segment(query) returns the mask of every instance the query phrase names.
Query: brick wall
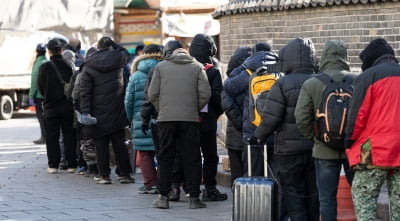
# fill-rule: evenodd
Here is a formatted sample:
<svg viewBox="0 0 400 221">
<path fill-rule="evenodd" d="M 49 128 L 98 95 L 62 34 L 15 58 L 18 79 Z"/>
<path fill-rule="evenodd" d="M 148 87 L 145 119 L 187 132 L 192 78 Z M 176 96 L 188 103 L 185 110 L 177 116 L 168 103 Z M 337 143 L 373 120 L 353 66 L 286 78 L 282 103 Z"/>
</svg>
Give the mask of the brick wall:
<svg viewBox="0 0 400 221">
<path fill-rule="evenodd" d="M 326 41 L 332 39 L 338 39 L 342 40 L 347 44 L 349 59 L 352 70 L 356 71 L 360 70 L 361 63 L 358 56 L 362 49 L 372 40 L 378 37 L 384 37 L 392 46 L 397 54 L 400 58 L 400 2 L 379 2 L 381 3 L 337 5 L 321 7 L 313 7 L 287 10 L 225 15 L 219 18 L 221 27 L 219 47 L 220 53 L 220 59 L 224 67 L 235 49 L 240 46 L 251 46 L 258 42 L 267 42 L 271 44 L 275 50 L 279 50 L 283 46 L 296 37 L 311 38 L 314 43 L 318 58 L 320 57 L 323 46 Z"/>
</svg>

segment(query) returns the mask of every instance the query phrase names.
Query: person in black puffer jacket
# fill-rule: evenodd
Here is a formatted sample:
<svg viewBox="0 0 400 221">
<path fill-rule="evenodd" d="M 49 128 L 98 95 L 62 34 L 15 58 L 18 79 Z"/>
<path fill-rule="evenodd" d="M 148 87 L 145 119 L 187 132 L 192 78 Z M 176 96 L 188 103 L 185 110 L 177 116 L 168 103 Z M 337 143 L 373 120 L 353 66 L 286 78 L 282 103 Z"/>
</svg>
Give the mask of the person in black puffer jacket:
<svg viewBox="0 0 400 221">
<path fill-rule="evenodd" d="M 291 220 L 304 220 L 315 221 L 319 220 L 319 207 L 318 192 L 316 184 L 315 169 L 314 161 L 312 157 L 312 151 L 313 143 L 302 135 L 296 124 L 294 113 L 298 97 L 303 83 L 319 70 L 316 63 L 314 47 L 312 41 L 309 39 L 296 38 L 280 49 L 279 54 L 281 70 L 285 75 L 277 80 L 271 90 L 262 115 L 262 121 L 255 131 L 255 136 L 260 140 L 264 140 L 276 130 L 275 140 L 274 153 L 279 156 L 280 166 L 280 181 L 283 189 L 284 201 Z"/>
<path fill-rule="evenodd" d="M 97 44 L 97 51 L 87 58 L 81 74 L 80 83 L 80 109 L 82 114 L 91 116 L 97 118 L 97 123 L 91 127 L 96 148 L 97 163 L 99 174 L 103 177 L 96 182 L 100 184 L 110 184 L 109 151 L 109 143 L 111 141 L 120 173 L 119 179 L 121 183 L 131 183 L 135 181 L 129 176 L 132 171 L 130 164 L 128 151 L 124 145 L 125 135 L 124 128 L 129 124 L 124 106 L 125 88 L 125 84 L 122 69 L 126 62 L 129 56 L 128 50 L 116 44 L 108 37 L 102 37 Z"/>
<path fill-rule="evenodd" d="M 227 116 L 228 120 L 226 131 L 226 137 L 225 141 L 228 152 L 231 170 L 231 186 L 235 179 L 242 176 L 244 167 L 242 157 L 242 151 L 244 146 L 242 130 L 243 120 L 243 111 L 241 102 L 243 99 L 244 93 L 236 97 L 232 97 L 227 93 L 223 90 L 221 94 L 221 104 L 226 116 Z M 226 73 L 229 79 L 233 71 L 234 74 L 237 70 L 241 70 L 240 66 L 250 55 L 251 47 L 239 47 L 234 53 L 229 60 Z"/>
<path fill-rule="evenodd" d="M 216 55 L 217 49 L 214 41 L 210 36 L 203 34 L 197 34 L 192 41 L 189 50 L 190 55 L 205 66 L 206 71 L 212 94 L 209 102 L 206 107 L 207 110 L 200 115 L 200 144 L 204 160 L 203 167 L 203 179 L 205 186 L 202 199 L 204 201 L 221 201 L 227 199 L 227 194 L 219 192 L 216 187 L 217 183 L 215 178 L 217 173 L 217 167 L 219 160 L 217 152 L 217 140 L 216 142 L 217 121 L 219 117 L 223 112 L 221 105 L 221 100 L 222 82 L 221 75 L 218 69 L 213 66 L 212 57 Z"/>
</svg>

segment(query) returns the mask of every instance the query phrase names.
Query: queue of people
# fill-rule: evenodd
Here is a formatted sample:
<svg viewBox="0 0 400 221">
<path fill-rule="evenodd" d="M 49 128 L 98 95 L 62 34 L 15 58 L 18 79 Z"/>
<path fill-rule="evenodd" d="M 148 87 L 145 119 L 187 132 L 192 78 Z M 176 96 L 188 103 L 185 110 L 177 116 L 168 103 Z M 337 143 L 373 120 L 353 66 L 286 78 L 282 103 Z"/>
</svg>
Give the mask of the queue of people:
<svg viewBox="0 0 400 221">
<path fill-rule="evenodd" d="M 144 182 L 138 191 L 144 194 L 160 194 L 152 206 L 168 210 L 170 201 L 179 201 L 181 186 L 189 198 L 189 209 L 206 208 L 205 202 L 227 200 L 227 194 L 218 191 L 216 179 L 218 162 L 217 145 L 217 121 L 224 112 L 228 120 L 226 143 L 231 163 L 232 185 L 235 178 L 247 175 L 247 155 L 252 154 L 252 175 L 262 175 L 264 171 L 262 148 L 256 148 L 267 143 L 271 176 L 279 183 L 279 220 L 336 220 L 337 214 L 336 194 L 342 168 L 352 189 L 353 199 L 358 220 L 376 220 L 376 202 L 382 182 L 387 181 L 393 220 L 400 220 L 400 157 L 398 133 L 400 129 L 394 117 L 400 108 L 399 86 L 400 67 L 390 44 L 381 38 L 371 41 L 361 53 L 362 73 L 358 75 L 350 72 L 345 42 L 338 40 L 329 40 L 324 46 L 321 57 L 317 59 L 313 42 L 308 38 L 296 38 L 290 41 L 276 53 L 268 43 L 260 42 L 251 47 L 239 47 L 230 58 L 224 83 L 214 60 L 217 50 L 214 40 L 209 35 L 198 34 L 193 39 L 188 50 L 183 49 L 179 41 L 170 41 L 164 46 L 153 44 L 143 46 L 143 54 L 137 55 L 131 63 L 128 51 L 108 37 L 102 37 L 84 58 L 71 56 L 82 60 L 75 69 L 76 60 L 69 62 L 62 55 L 67 45 L 58 39 L 51 39 L 46 45 L 39 44 L 36 49 L 38 56 L 32 71 L 31 103 L 37 106 L 37 115 L 41 128 L 41 138 L 34 143 L 46 143 L 48 159 L 48 174 L 57 173 L 61 160 L 60 133 L 63 141 L 68 173 L 91 174 L 98 184 L 111 184 L 110 150 L 114 153 L 119 183 L 135 183 L 125 142 L 125 129 L 129 127 L 132 135 L 132 149 L 140 155 L 140 166 Z M 333 83 L 350 79 L 353 83 L 354 90 L 348 111 L 347 122 L 343 130 L 345 151 L 335 150 L 330 147 L 315 134 L 316 111 L 321 105 L 321 96 L 326 86 L 318 77 L 321 73 L 327 74 Z M 275 82 L 262 105 L 260 124 L 254 124 L 248 116 L 251 111 L 249 81 L 252 73 L 258 72 L 261 68 L 283 75 Z M 256 146 L 250 154 L 246 150 L 246 145 Z M 46 61 L 44 55 L 47 48 L 51 61 Z M 72 49 L 81 46 L 74 40 Z M 130 75 L 126 76 L 123 71 L 130 70 Z M 204 189 L 199 189 L 203 181 Z"/>
</svg>

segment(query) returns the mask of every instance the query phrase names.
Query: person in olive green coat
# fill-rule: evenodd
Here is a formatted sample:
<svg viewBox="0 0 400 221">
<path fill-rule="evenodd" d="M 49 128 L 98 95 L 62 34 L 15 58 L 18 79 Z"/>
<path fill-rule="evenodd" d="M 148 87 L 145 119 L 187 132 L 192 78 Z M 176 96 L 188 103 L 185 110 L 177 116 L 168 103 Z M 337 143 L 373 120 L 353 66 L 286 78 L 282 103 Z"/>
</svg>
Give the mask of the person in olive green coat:
<svg viewBox="0 0 400 221">
<path fill-rule="evenodd" d="M 29 103 L 31 106 L 35 106 L 36 115 L 39 122 L 40 129 L 41 133 L 41 137 L 38 139 L 33 141 L 33 143 L 38 144 L 44 144 L 45 142 L 45 134 L 43 116 L 43 112 L 42 103 L 44 100 L 43 96 L 40 93 L 37 88 L 37 80 L 39 67 L 44 63 L 48 61 L 45 55 L 46 53 L 46 48 L 45 44 L 41 43 L 37 45 L 36 50 L 36 58 L 32 68 L 31 79 L 31 86 L 29 92 Z"/>
<path fill-rule="evenodd" d="M 341 171 L 343 165 L 348 181 L 350 185 L 354 174 L 349 167 L 345 153 L 341 153 L 328 147 L 314 136 L 313 129 L 313 123 L 315 119 L 315 112 L 319 107 L 322 100 L 322 96 L 324 88 L 324 83 L 315 77 L 313 77 L 304 82 L 302 87 L 298 99 L 295 111 L 296 122 L 301 133 L 307 138 L 314 141 L 312 156 L 315 158 L 315 162 L 317 185 L 319 193 L 320 207 L 320 213 L 323 220 L 336 220 L 337 212 L 337 206 L 336 195 L 338 187 L 339 178 Z M 350 70 L 347 57 L 347 49 L 343 41 L 337 40 L 329 40 L 325 45 L 322 53 L 320 65 L 320 72 L 326 73 L 331 78 L 335 81 L 342 81 L 345 76 L 352 75 L 349 71 Z"/>
</svg>

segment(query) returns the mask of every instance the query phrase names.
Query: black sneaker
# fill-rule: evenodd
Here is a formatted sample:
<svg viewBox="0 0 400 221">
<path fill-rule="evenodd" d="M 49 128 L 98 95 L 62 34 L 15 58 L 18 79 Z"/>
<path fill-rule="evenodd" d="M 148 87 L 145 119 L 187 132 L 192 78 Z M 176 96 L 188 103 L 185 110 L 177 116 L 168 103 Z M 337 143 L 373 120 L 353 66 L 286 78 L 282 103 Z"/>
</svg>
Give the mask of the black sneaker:
<svg viewBox="0 0 400 221">
<path fill-rule="evenodd" d="M 59 165 L 59 169 L 62 170 L 67 170 L 68 168 L 68 162 L 64 161 L 61 161 Z"/>
<path fill-rule="evenodd" d="M 135 183 L 135 179 L 129 176 L 120 176 L 122 177 L 118 177 L 119 182 L 122 184 L 126 184 Z"/>
<path fill-rule="evenodd" d="M 159 200 L 158 198 L 155 202 L 154 200 L 153 206 L 156 208 L 165 209 L 169 209 L 169 203 L 168 196 L 159 195 Z"/>
<path fill-rule="evenodd" d="M 215 188 L 213 189 L 204 189 L 203 191 L 202 200 L 205 201 L 220 201 L 227 200 L 227 194 L 223 193 L 221 193 Z"/>
<path fill-rule="evenodd" d="M 190 197 L 189 200 L 189 208 L 192 209 L 205 208 L 207 207 L 205 203 L 202 202 L 199 198 L 200 197 Z"/>
<path fill-rule="evenodd" d="M 86 173 L 83 175 L 86 177 L 93 177 L 97 175 L 98 175 L 97 165 L 95 164 L 92 164 L 88 165 L 88 167 Z"/>
<path fill-rule="evenodd" d="M 171 186 L 171 189 L 168 196 L 169 196 L 169 200 L 172 201 L 179 201 L 180 199 L 180 187 L 178 186 Z"/>
</svg>

